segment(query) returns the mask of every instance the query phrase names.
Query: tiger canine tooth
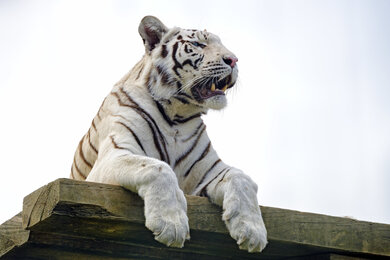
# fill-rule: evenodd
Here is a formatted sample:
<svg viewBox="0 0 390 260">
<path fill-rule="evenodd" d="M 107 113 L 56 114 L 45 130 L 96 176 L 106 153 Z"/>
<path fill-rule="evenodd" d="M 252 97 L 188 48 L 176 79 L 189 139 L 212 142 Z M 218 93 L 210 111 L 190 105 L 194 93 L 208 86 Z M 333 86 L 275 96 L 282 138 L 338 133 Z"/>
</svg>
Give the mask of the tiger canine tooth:
<svg viewBox="0 0 390 260">
<path fill-rule="evenodd" d="M 228 86 L 229 85 L 225 85 L 222 89 L 223 93 L 224 92 L 227 90 Z"/>
<path fill-rule="evenodd" d="M 215 84 L 213 82 L 211 86 L 211 91 L 215 91 L 216 89 Z"/>
</svg>

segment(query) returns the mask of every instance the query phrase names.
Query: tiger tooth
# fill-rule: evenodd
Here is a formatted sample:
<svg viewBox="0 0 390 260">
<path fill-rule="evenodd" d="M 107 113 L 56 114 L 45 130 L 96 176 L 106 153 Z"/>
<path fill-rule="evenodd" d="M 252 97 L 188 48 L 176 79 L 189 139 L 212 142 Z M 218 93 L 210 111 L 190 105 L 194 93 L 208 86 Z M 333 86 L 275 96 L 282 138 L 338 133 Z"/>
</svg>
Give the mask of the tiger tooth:
<svg viewBox="0 0 390 260">
<path fill-rule="evenodd" d="M 224 92 L 227 90 L 228 86 L 229 85 L 225 85 L 222 89 L 223 93 Z"/>
<path fill-rule="evenodd" d="M 215 91 L 216 89 L 215 84 L 213 82 L 211 86 L 211 91 Z"/>
</svg>

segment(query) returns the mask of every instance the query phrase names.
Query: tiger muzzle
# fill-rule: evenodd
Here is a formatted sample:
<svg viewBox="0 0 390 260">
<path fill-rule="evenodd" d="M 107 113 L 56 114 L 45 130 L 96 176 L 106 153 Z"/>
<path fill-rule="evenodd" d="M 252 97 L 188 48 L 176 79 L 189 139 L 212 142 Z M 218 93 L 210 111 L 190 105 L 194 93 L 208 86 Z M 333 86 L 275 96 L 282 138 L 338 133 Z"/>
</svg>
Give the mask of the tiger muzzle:
<svg viewBox="0 0 390 260">
<path fill-rule="evenodd" d="M 209 98 L 220 95 L 225 95 L 226 90 L 232 87 L 234 87 L 233 86 L 235 82 L 232 82 L 232 77 L 233 76 L 229 75 L 228 76 L 220 80 L 217 79 L 212 77 L 207 79 L 202 79 L 201 82 L 195 84 L 192 88 L 192 93 L 195 99 L 200 102 Z"/>
</svg>

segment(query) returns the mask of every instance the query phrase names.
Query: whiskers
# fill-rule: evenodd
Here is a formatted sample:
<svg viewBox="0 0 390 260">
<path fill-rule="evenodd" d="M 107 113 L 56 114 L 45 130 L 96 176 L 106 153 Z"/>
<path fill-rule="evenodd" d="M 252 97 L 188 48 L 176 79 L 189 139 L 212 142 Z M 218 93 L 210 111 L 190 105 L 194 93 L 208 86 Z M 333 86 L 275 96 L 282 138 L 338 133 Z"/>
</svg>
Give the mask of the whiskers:
<svg viewBox="0 0 390 260">
<path fill-rule="evenodd" d="M 176 94 L 183 93 L 187 92 L 189 90 L 196 84 L 203 84 L 207 83 L 208 79 L 209 78 L 204 77 L 205 76 L 201 76 L 203 75 L 195 77 L 189 81 L 178 90 Z"/>
<path fill-rule="evenodd" d="M 231 88 L 227 89 L 227 91 L 226 92 L 230 94 L 228 96 L 227 94 L 229 101 L 230 99 L 233 103 L 234 101 L 234 99 L 237 94 L 236 93 L 240 90 L 238 90 L 242 84 L 241 79 L 240 81 L 240 77 L 239 76 L 236 80 L 235 84 Z"/>
<path fill-rule="evenodd" d="M 187 92 L 189 90 L 196 85 L 199 86 L 207 86 L 212 84 L 213 83 L 217 85 L 218 81 L 219 81 L 225 77 L 224 75 L 220 75 L 206 76 L 203 75 L 195 77 L 189 81 L 178 90 L 176 94 L 183 93 Z"/>
</svg>

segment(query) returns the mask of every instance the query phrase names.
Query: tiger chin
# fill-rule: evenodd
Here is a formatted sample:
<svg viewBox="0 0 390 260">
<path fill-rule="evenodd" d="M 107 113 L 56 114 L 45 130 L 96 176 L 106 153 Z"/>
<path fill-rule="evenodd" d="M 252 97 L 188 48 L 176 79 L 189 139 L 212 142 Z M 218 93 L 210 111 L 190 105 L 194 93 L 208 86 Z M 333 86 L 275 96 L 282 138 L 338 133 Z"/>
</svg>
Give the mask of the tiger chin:
<svg viewBox="0 0 390 260">
<path fill-rule="evenodd" d="M 221 109 L 227 105 L 226 94 L 235 84 L 238 73 L 236 56 L 223 46 L 218 36 L 206 31 L 181 29 L 177 27 L 167 28 L 158 18 L 147 16 L 142 19 L 138 29 L 145 47 L 145 53 L 140 62 L 115 85 L 103 102 L 88 131 L 81 140 L 75 153 L 70 178 L 118 185 L 137 193 L 144 200 L 145 208 L 146 227 L 152 231 L 157 241 L 172 247 L 183 247 L 185 240 L 190 238 L 185 194 L 203 196 L 224 209 L 222 217 L 232 237 L 236 240 L 239 248 L 251 252 L 260 252 L 267 245 L 267 233 L 257 201 L 257 185 L 240 170 L 225 164 L 218 156 L 207 135 L 206 128 L 201 117 L 210 109 Z"/>
</svg>

